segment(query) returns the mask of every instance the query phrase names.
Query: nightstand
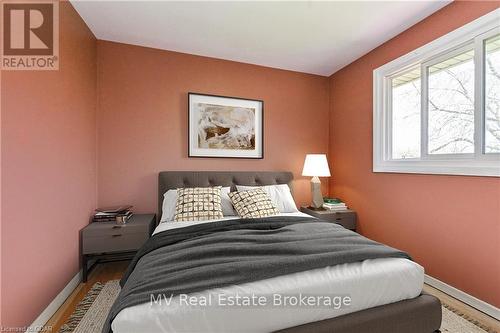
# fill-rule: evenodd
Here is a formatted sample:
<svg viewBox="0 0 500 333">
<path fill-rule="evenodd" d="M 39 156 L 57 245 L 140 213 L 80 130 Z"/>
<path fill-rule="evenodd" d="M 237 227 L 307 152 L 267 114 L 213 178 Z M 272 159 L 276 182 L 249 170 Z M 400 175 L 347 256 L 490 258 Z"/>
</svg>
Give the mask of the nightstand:
<svg viewBox="0 0 500 333">
<path fill-rule="evenodd" d="M 313 210 L 303 206 L 299 209 L 302 212 L 317 218 L 342 225 L 345 228 L 356 232 L 356 212 L 349 209 L 341 211 L 334 211 L 326 209 L 327 210 Z"/>
<path fill-rule="evenodd" d="M 96 264 L 104 262 L 132 259 L 139 248 L 146 242 L 153 232 L 156 225 L 156 214 L 134 214 L 127 222 L 126 224 L 120 225 L 113 222 L 94 222 L 85 227 L 81 232 L 82 246 L 82 276 L 83 282 L 87 282 L 87 277 L 89 272 Z M 88 261 L 95 258 L 95 263 L 88 269 Z"/>
</svg>

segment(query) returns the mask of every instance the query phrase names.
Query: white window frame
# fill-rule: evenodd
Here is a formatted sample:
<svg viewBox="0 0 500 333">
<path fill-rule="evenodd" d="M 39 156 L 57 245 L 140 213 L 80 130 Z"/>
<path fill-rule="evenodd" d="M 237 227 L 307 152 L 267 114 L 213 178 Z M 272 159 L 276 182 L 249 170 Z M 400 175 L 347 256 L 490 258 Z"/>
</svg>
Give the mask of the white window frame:
<svg viewBox="0 0 500 333">
<path fill-rule="evenodd" d="M 486 176 L 500 177 L 500 154 L 496 153 L 484 154 L 484 123 L 483 119 L 484 111 L 484 41 L 500 32 L 500 9 L 497 9 L 417 49 L 374 70 L 373 75 L 373 172 L 382 172 L 440 174 Z M 428 110 L 427 99 L 427 68 L 433 64 L 439 62 L 453 54 L 461 52 L 472 45 L 474 49 L 475 79 L 474 88 L 474 116 L 475 120 L 474 143 L 475 152 L 468 154 L 428 154 L 427 121 Z M 421 158 L 392 159 L 392 113 L 392 78 L 416 67 L 421 67 L 421 124 Z"/>
</svg>

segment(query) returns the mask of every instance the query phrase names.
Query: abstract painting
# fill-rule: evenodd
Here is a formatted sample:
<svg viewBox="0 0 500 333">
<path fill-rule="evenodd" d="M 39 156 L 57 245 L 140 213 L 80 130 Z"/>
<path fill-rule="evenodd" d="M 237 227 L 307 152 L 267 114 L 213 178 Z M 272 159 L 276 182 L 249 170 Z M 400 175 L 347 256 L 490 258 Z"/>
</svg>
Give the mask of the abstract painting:
<svg viewBox="0 0 500 333">
<path fill-rule="evenodd" d="M 246 158 L 263 158 L 262 143 L 263 126 L 262 125 L 263 101 L 230 97 L 189 93 L 189 157 L 223 157 Z"/>
</svg>

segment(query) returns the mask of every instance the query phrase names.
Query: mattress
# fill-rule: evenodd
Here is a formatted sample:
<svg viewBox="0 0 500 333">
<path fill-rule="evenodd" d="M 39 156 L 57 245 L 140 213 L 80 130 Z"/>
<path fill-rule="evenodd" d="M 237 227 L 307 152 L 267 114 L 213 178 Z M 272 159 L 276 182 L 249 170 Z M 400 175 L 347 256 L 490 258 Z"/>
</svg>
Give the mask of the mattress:
<svg viewBox="0 0 500 333">
<path fill-rule="evenodd" d="M 121 311 L 112 322 L 112 328 L 115 333 L 151 332 L 267 332 L 335 317 L 373 307 L 417 297 L 421 293 L 424 279 L 424 269 L 416 263 L 406 259 L 396 258 L 383 258 L 316 269 L 243 284 L 214 289 L 188 295 L 181 295 L 160 301 L 154 294 L 151 302 L 130 307 Z M 198 222 L 164 222 L 157 227 L 154 234 L 175 228 L 180 228 L 197 223 L 209 223 L 214 221 L 202 221 Z M 314 301 L 307 304 L 299 302 L 306 297 L 312 297 Z M 336 301 L 327 304 L 319 300 L 317 296 Z M 260 299 L 265 301 L 243 303 L 243 300 Z M 302 215 L 302 213 L 292 213 L 287 215 Z M 226 217 L 226 221 L 238 217 Z"/>
</svg>

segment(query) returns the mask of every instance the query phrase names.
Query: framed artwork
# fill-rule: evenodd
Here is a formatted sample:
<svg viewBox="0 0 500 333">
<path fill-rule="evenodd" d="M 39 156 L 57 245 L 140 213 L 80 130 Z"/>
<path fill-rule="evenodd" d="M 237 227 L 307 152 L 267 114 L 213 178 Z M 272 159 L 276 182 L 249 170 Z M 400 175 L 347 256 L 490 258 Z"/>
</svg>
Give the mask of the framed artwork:
<svg viewBox="0 0 500 333">
<path fill-rule="evenodd" d="M 223 96 L 188 93 L 188 123 L 189 128 L 188 141 L 188 157 L 244 158 L 263 159 L 263 101 Z"/>
</svg>

